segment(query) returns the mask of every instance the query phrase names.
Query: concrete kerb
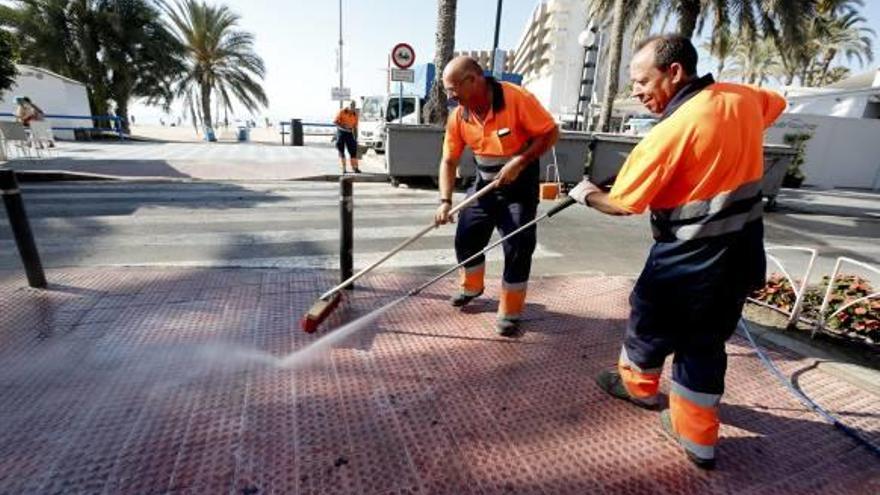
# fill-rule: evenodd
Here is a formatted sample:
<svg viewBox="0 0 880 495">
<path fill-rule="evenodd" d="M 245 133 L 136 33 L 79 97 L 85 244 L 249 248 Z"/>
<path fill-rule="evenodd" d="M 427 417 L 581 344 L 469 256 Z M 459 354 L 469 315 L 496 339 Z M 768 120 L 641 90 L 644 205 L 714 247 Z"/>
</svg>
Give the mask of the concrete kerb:
<svg viewBox="0 0 880 495">
<path fill-rule="evenodd" d="M 59 170 L 44 170 L 38 171 L 22 170 L 15 173 L 21 183 L 54 182 L 112 181 L 119 182 L 158 182 L 181 183 L 214 182 L 228 182 L 208 179 L 190 178 L 181 178 L 162 176 L 121 176 Z M 312 176 L 277 179 L 282 182 L 338 182 L 340 174 L 325 174 Z M 388 183 L 388 175 L 364 173 L 353 177 L 354 182 L 365 183 Z M 249 182 L 237 180 L 233 182 Z"/>
</svg>

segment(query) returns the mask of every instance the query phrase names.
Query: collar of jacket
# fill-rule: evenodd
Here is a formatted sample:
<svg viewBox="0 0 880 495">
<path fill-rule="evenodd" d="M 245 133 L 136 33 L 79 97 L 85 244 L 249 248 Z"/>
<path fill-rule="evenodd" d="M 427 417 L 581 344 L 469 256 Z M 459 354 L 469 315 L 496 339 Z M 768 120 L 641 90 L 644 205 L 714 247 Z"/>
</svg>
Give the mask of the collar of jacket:
<svg viewBox="0 0 880 495">
<path fill-rule="evenodd" d="M 702 90 L 716 82 L 710 73 L 702 77 L 693 79 L 681 88 L 673 97 L 667 105 L 662 114 L 660 120 L 664 120 L 677 110 L 678 108 Z"/>
<path fill-rule="evenodd" d="M 493 113 L 497 114 L 501 110 L 505 107 L 505 103 L 502 84 L 489 75 L 485 79 L 490 90 L 492 102 L 491 102 Z M 468 108 L 464 107 L 462 109 L 461 115 L 464 121 L 468 121 L 470 116 L 470 112 Z"/>
</svg>

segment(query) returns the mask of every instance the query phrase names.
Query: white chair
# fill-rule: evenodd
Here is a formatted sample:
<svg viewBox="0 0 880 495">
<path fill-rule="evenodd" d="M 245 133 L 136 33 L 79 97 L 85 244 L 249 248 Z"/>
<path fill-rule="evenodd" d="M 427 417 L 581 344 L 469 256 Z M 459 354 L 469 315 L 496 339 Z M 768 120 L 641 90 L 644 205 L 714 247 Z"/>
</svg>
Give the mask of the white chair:
<svg viewBox="0 0 880 495">
<path fill-rule="evenodd" d="M 55 144 L 54 136 L 50 124 L 45 121 L 34 121 L 30 123 L 30 132 L 31 144 L 38 156 L 44 153 L 51 156 L 51 149 Z"/>
<path fill-rule="evenodd" d="M 3 142 L 3 147 L 6 151 L 7 158 L 12 158 L 9 154 L 10 147 L 14 145 L 18 150 L 19 156 L 30 158 L 30 153 L 29 138 L 24 127 L 20 124 L 16 122 L 0 121 L 0 138 Z"/>
</svg>

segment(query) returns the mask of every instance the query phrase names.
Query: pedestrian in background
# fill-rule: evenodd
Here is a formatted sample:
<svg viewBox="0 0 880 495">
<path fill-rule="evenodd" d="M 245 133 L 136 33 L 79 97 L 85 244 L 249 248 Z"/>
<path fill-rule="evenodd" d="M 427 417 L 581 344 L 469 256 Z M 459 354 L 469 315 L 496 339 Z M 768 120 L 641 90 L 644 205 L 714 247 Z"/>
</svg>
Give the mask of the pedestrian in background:
<svg viewBox="0 0 880 495">
<path fill-rule="evenodd" d="M 44 112 L 26 96 L 17 96 L 16 101 L 15 117 L 24 127 L 29 127 L 31 122 L 44 120 L 45 116 Z"/>
<path fill-rule="evenodd" d="M 358 157 L 356 133 L 357 133 L 358 119 L 355 102 L 351 101 L 350 105 L 344 108 L 339 112 L 334 120 L 336 127 L 336 144 L 339 154 L 342 173 L 346 173 L 345 154 L 347 150 L 349 157 L 350 165 L 354 173 L 360 173 Z"/>
</svg>

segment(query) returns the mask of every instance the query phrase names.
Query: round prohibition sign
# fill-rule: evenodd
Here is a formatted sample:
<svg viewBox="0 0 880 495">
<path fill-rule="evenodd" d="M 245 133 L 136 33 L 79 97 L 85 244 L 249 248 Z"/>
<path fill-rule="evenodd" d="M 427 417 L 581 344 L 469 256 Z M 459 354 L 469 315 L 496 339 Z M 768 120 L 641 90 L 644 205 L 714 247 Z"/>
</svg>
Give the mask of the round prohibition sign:
<svg viewBox="0 0 880 495">
<path fill-rule="evenodd" d="M 415 54 L 413 49 L 409 44 L 403 43 L 399 43 L 393 47 L 391 55 L 392 57 L 392 61 L 399 69 L 406 69 L 412 66 L 415 60 Z"/>
</svg>

